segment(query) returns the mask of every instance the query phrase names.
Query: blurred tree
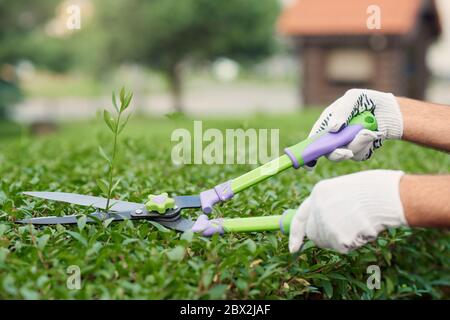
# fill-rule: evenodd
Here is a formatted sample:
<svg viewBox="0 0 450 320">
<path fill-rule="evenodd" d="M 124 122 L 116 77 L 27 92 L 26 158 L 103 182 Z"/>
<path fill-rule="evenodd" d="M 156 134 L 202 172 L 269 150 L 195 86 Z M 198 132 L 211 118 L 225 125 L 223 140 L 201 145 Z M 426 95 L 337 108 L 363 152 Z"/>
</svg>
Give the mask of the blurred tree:
<svg viewBox="0 0 450 320">
<path fill-rule="evenodd" d="M 274 34 L 274 24 L 279 8 L 278 0 L 119 0 L 115 1 L 95 0 L 96 15 L 90 28 L 86 28 L 86 32 L 91 32 L 91 53 L 94 47 L 97 53 L 96 67 L 100 68 L 123 62 L 133 62 L 147 65 L 164 73 L 168 80 L 173 98 L 174 107 L 178 111 L 182 111 L 182 65 L 188 61 L 194 62 L 227 56 L 240 62 L 254 62 L 272 53 L 275 47 Z"/>
<path fill-rule="evenodd" d="M 28 60 L 38 65 L 46 67 L 56 71 L 63 71 L 68 69 L 71 52 L 67 45 L 65 39 L 56 39 L 48 37 L 45 33 L 45 27 L 48 22 L 55 14 L 55 10 L 62 1 L 56 0 L 24 1 L 14 1 L 0 0 L 0 113 L 0 117 L 5 117 L 6 113 L 6 108 L 18 101 L 21 97 L 21 93 L 18 86 L 18 81 L 15 70 L 15 65 L 22 60 Z"/>
<path fill-rule="evenodd" d="M 54 9 L 59 1 L 53 0 L 27 1 L 16 1 L 0 0 L 0 64 L 8 63 L 13 64 L 24 58 L 26 41 L 30 38 L 30 35 L 36 33 L 48 20 L 54 13 Z"/>
</svg>

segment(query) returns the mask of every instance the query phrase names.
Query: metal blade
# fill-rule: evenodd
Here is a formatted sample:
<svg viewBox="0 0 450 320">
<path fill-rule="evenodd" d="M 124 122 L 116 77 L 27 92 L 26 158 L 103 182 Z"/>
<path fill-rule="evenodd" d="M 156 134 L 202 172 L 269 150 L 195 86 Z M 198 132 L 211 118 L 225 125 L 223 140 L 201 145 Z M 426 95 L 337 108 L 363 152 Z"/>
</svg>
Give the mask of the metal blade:
<svg viewBox="0 0 450 320">
<path fill-rule="evenodd" d="M 180 217 L 179 219 L 172 221 L 167 221 L 153 220 L 156 222 L 170 229 L 178 231 L 183 232 L 187 230 L 190 230 L 194 224 L 194 221 L 190 220 L 191 219 L 182 218 Z"/>
<path fill-rule="evenodd" d="M 176 196 L 174 197 L 175 201 L 177 207 L 182 208 L 199 208 L 201 207 L 201 203 L 200 198 L 198 195 L 191 195 L 189 196 Z"/>
<path fill-rule="evenodd" d="M 69 203 L 84 206 L 94 207 L 96 208 L 105 209 L 107 201 L 105 198 L 85 195 L 76 194 L 72 193 L 56 192 L 22 192 L 27 195 L 44 199 L 57 201 Z M 140 203 L 129 202 L 125 201 L 116 200 L 112 199 L 110 203 L 111 205 L 110 210 L 119 212 L 124 211 L 132 211 L 143 207 L 144 205 Z"/>
<path fill-rule="evenodd" d="M 60 216 L 62 217 L 55 216 L 39 217 L 20 220 L 16 221 L 16 223 L 25 224 L 45 225 L 64 224 L 77 224 L 77 219 L 81 215 L 70 215 L 68 216 Z M 129 213 L 125 212 L 119 213 L 105 213 L 98 212 L 87 215 L 87 222 L 95 222 L 95 219 L 91 218 L 92 217 L 96 218 L 100 220 L 106 220 L 111 218 L 115 219 L 112 221 L 121 221 L 127 219 L 137 219 L 132 217 Z"/>
<path fill-rule="evenodd" d="M 58 217 L 55 216 L 41 217 L 26 219 L 16 221 L 16 223 L 24 224 L 45 225 L 68 224 L 76 224 L 79 216 L 75 215 L 66 216 Z M 173 221 L 161 219 L 154 219 L 154 221 L 170 229 L 183 232 L 192 228 L 194 221 L 180 217 Z M 112 218 L 115 219 L 112 221 L 122 221 L 126 219 L 138 220 L 142 218 L 132 216 L 128 213 L 108 213 L 106 214 L 97 212 L 92 214 L 88 215 L 87 222 L 95 222 L 95 220 L 89 217 L 94 217 L 100 220 L 104 220 Z"/>
</svg>

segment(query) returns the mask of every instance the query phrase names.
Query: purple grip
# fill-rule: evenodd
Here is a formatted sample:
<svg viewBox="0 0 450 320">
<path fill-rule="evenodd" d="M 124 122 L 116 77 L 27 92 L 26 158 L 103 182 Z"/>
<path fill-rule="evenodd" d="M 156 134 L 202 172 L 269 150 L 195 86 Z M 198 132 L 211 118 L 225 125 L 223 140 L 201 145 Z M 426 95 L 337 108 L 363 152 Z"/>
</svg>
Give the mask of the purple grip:
<svg viewBox="0 0 450 320">
<path fill-rule="evenodd" d="M 202 210 L 205 213 L 211 213 L 214 205 L 219 202 L 224 201 L 231 199 L 234 195 L 231 186 L 231 180 L 226 182 L 218 185 L 211 189 L 204 191 L 200 193 L 200 198 Z"/>
<path fill-rule="evenodd" d="M 338 132 L 334 133 L 329 132 L 324 134 L 305 148 L 302 153 L 302 157 L 305 164 L 315 160 L 320 157 L 324 155 L 328 154 L 332 152 L 336 149 L 340 147 L 344 146 L 348 144 L 353 140 L 360 130 L 364 128 L 361 124 L 355 124 L 353 125 L 349 125 L 344 128 Z"/>
<path fill-rule="evenodd" d="M 222 225 L 224 220 L 220 218 L 216 219 L 209 220 L 207 216 L 203 214 L 203 215 L 200 216 L 194 224 L 191 230 L 194 232 L 196 232 L 200 233 L 205 236 L 211 236 L 215 234 L 223 234 L 224 230 Z"/>
</svg>

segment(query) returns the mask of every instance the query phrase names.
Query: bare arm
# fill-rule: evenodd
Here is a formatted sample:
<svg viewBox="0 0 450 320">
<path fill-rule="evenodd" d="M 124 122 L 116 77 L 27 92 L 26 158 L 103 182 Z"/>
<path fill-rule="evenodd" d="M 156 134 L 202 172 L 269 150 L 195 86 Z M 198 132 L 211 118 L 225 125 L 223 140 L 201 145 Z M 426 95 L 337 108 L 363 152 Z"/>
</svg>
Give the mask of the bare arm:
<svg viewBox="0 0 450 320">
<path fill-rule="evenodd" d="M 400 182 L 400 196 L 403 206 L 406 220 L 411 227 L 450 227 L 450 175 L 441 175 L 437 176 L 423 175 L 404 175 Z"/>
<path fill-rule="evenodd" d="M 397 98 L 403 118 L 403 140 L 406 140 L 445 151 L 450 152 L 450 106 L 441 105 L 400 97 Z"/>
</svg>

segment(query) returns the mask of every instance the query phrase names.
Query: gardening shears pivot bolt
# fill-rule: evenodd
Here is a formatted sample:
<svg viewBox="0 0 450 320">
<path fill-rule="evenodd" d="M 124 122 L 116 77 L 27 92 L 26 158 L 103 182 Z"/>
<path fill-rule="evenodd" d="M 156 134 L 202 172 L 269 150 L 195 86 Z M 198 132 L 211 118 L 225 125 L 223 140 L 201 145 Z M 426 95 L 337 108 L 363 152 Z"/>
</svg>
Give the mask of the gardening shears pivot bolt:
<svg viewBox="0 0 450 320">
<path fill-rule="evenodd" d="M 148 211 L 155 211 L 161 214 L 165 213 L 168 209 L 174 209 L 175 207 L 175 200 L 172 198 L 168 197 L 168 193 L 163 193 L 159 195 L 149 195 L 148 198 L 149 199 L 146 203 L 145 206 Z"/>
</svg>

